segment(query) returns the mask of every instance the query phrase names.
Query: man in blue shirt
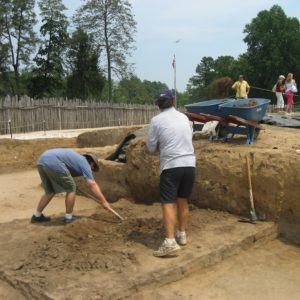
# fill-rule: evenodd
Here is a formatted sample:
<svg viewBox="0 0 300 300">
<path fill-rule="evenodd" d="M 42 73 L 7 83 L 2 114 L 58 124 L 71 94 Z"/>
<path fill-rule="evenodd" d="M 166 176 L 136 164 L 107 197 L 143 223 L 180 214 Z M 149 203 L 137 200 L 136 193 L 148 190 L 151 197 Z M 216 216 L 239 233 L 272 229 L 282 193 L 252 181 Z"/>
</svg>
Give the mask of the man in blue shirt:
<svg viewBox="0 0 300 300">
<path fill-rule="evenodd" d="M 157 251 L 154 251 L 154 256 L 162 257 L 175 254 L 180 248 L 179 244 L 183 246 L 187 244 L 186 233 L 188 218 L 188 199 L 191 194 L 195 176 L 195 159 L 194 150 L 192 142 L 192 129 L 188 119 L 185 115 L 174 108 L 174 98 L 172 92 L 168 89 L 162 89 L 156 102 L 161 111 L 159 114 L 152 118 L 148 132 L 147 146 L 150 153 L 158 150 L 160 158 L 160 199 L 162 206 L 163 216 L 166 236 L 164 242 Z M 175 235 L 176 215 L 176 207 L 178 218 L 178 229 Z"/>
<path fill-rule="evenodd" d="M 99 171 L 99 165 L 98 160 L 95 155 L 90 153 L 88 154 L 81 155 L 70 149 L 53 149 L 45 151 L 40 157 L 37 164 L 39 173 L 45 193 L 41 198 L 36 211 L 31 218 L 31 222 L 34 223 L 48 222 L 52 219 L 46 216 L 42 213 L 45 208 L 52 199 L 56 193 L 66 192 L 65 205 L 66 203 L 66 213 L 64 219 L 64 223 L 70 223 L 74 220 L 73 215 L 73 208 L 75 203 L 76 193 L 76 185 L 73 177 L 83 176 L 86 181 L 87 186 L 99 200 L 99 201 L 105 209 L 109 209 L 110 205 L 103 194 L 100 188 L 94 179 L 92 171 Z"/>
</svg>

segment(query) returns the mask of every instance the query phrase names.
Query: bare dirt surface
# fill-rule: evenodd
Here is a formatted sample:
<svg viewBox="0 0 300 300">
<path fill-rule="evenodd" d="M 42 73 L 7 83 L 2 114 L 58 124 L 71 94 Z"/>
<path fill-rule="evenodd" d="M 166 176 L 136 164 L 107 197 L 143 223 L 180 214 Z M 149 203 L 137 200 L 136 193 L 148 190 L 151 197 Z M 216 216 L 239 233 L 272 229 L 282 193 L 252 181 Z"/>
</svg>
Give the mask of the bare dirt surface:
<svg viewBox="0 0 300 300">
<path fill-rule="evenodd" d="M 257 248 L 245 251 L 236 256 L 230 258 L 208 269 L 198 272 L 179 281 L 164 286 L 160 288 L 133 295 L 129 298 L 132 300 L 201 300 L 249 300 L 257 299 L 266 300 L 298 300 L 300 292 L 300 248 L 290 245 L 278 240 L 268 242 L 264 245 Z"/>
<path fill-rule="evenodd" d="M 104 172 L 97 177 L 104 190 L 111 190 L 110 196 L 120 197 L 111 205 L 126 219 L 122 222 L 90 199 L 78 195 L 74 212 L 78 219 L 68 226 L 61 223 L 64 212 L 64 195 L 59 195 L 53 199 L 46 211 L 54 219 L 46 225 L 29 224 L 29 220 L 42 193 L 38 173 L 34 168 L 38 155 L 47 148 L 62 147 L 71 147 L 80 151 L 96 152 L 100 158 L 105 158 L 116 146 L 78 149 L 76 138 L 32 141 L 0 140 L 0 210 L 0 299 L 132 299 L 136 300 L 165 299 L 267 299 L 299 299 L 300 285 L 300 248 L 274 239 L 278 231 L 273 222 L 260 222 L 255 225 L 238 222 L 238 217 L 225 212 L 199 208 L 191 204 L 191 213 L 188 245 L 181 250 L 178 257 L 163 259 L 153 258 L 152 253 L 160 244 L 164 236 L 160 204 L 154 203 L 157 198 L 158 166 L 157 156 L 149 156 L 145 151 L 145 141 L 139 138 L 131 144 L 128 166 L 111 162 L 102 162 Z M 252 146 L 246 145 L 244 137 L 235 137 L 231 143 L 223 144 L 218 141 L 212 144 L 202 134 L 196 134 L 194 143 L 196 151 L 198 176 L 193 202 L 201 207 L 210 206 L 236 211 L 241 205 L 245 211 L 249 211 L 248 192 L 244 159 L 246 154 L 252 154 L 252 167 L 255 172 L 254 183 L 256 199 L 261 197 L 261 207 L 275 199 L 274 212 L 281 198 L 287 203 L 286 210 L 289 214 L 289 220 L 297 221 L 297 206 L 289 211 L 289 207 L 299 195 L 298 176 L 300 155 L 295 151 L 300 148 L 299 130 L 266 127 Z M 130 196 L 125 199 L 120 195 L 129 191 L 140 200 L 136 204 Z M 118 190 L 118 184 L 127 188 Z M 271 201 L 267 198 L 273 190 Z M 295 180 L 286 180 L 287 175 Z"/>
</svg>

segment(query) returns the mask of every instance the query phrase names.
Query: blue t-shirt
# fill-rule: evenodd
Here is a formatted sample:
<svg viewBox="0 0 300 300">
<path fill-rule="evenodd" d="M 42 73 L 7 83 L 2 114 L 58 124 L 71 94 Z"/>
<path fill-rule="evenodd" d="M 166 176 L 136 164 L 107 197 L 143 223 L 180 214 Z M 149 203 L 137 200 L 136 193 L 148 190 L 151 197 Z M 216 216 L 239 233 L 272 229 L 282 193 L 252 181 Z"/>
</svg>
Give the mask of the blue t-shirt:
<svg viewBox="0 0 300 300">
<path fill-rule="evenodd" d="M 70 174 L 74 177 L 82 176 L 86 179 L 94 180 L 91 168 L 88 162 L 85 157 L 70 149 L 59 148 L 57 149 L 53 149 L 45 151 L 40 157 L 37 164 L 43 166 L 47 167 L 54 171 L 61 173 L 66 173 L 70 172 Z"/>
</svg>

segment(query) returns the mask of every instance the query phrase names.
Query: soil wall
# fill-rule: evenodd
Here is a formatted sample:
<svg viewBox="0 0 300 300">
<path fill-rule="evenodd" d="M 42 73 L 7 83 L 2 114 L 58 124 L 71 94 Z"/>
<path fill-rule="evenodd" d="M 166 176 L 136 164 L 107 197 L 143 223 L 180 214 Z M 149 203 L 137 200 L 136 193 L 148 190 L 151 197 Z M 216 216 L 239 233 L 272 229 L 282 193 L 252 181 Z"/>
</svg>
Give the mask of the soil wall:
<svg viewBox="0 0 300 300">
<path fill-rule="evenodd" d="M 142 125 L 140 126 L 123 126 L 106 128 L 102 128 L 98 130 L 83 133 L 79 135 L 77 139 L 78 147 L 102 147 L 104 146 L 118 144 L 128 135 L 139 129 L 145 127 Z"/>
<path fill-rule="evenodd" d="M 225 211 L 240 215 L 249 216 L 250 209 L 246 162 L 246 154 L 250 159 L 254 199 L 257 213 L 266 215 L 267 219 L 278 221 L 279 232 L 290 238 L 300 237 L 300 179 L 299 175 L 300 165 L 300 157 L 298 153 L 300 148 L 300 131 L 273 127 L 261 133 L 259 139 L 252 145 L 246 145 L 244 137 L 240 141 L 237 137 L 229 143 L 223 144 L 219 142 L 211 143 L 204 137 L 194 140 L 194 144 L 197 162 L 196 179 L 191 201 L 199 207 Z M 47 149 L 59 147 L 68 147 L 73 148 L 82 153 L 87 151 L 96 153 L 100 160 L 100 172 L 95 174 L 96 179 L 108 199 L 113 202 L 121 198 L 131 198 L 135 201 L 149 204 L 159 201 L 159 162 L 158 155 L 151 155 L 147 152 L 145 137 L 139 137 L 131 141 L 126 153 L 127 159 L 127 164 L 103 160 L 116 149 L 116 145 L 103 147 L 101 143 L 110 144 L 117 143 L 123 140 L 125 136 L 133 132 L 140 127 L 131 127 L 102 129 L 98 131 L 82 134 L 79 138 L 26 140 L 12 140 L 2 139 L 0 145 L 0 172 L 4 173 L 13 170 L 30 168 L 34 167 L 40 154 Z M 84 182 L 79 181 L 79 189 L 86 190 Z M 90 148 L 93 144 L 95 148 Z"/>
<path fill-rule="evenodd" d="M 227 144 L 212 144 L 201 141 L 194 141 L 197 165 L 196 178 L 191 201 L 199 207 L 226 211 L 240 215 L 249 216 L 250 206 L 246 159 L 246 155 L 249 155 L 252 177 L 253 193 L 257 215 L 266 215 L 267 219 L 278 221 L 280 233 L 287 235 L 293 231 L 293 236 L 300 233 L 300 191 L 299 184 L 300 156 L 294 152 L 288 152 L 277 149 L 266 149 L 254 148 L 248 145 L 241 145 L 237 147 L 233 147 Z M 127 153 L 128 162 L 126 175 L 131 194 L 136 201 L 146 203 L 152 203 L 159 200 L 159 162 L 158 155 L 149 155 L 146 150 L 145 139 L 139 138 L 132 142 Z"/>
<path fill-rule="evenodd" d="M 52 138 L 50 139 L 27 140 L 5 139 L 0 139 L 0 172 L 2 173 L 17 169 L 31 168 L 36 166 L 37 160 L 41 153 L 49 149 L 54 148 L 77 148 L 77 142 L 76 138 L 67 138 L 63 139 L 59 138 Z"/>
</svg>

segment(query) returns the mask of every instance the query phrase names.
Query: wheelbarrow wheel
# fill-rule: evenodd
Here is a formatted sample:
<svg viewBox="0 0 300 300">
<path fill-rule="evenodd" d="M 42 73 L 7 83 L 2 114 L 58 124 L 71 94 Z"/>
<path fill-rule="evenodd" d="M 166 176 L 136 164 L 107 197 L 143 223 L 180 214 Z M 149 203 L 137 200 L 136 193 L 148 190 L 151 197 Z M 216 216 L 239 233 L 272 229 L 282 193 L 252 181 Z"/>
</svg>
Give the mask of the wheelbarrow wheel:
<svg viewBox="0 0 300 300">
<path fill-rule="evenodd" d="M 255 139 L 259 136 L 260 130 L 261 129 L 257 128 L 256 127 L 254 135 L 254 139 Z"/>
<path fill-rule="evenodd" d="M 218 137 L 221 138 L 225 138 L 226 136 L 226 126 L 222 124 L 219 123 L 216 127 L 216 131 L 219 131 Z"/>
</svg>

